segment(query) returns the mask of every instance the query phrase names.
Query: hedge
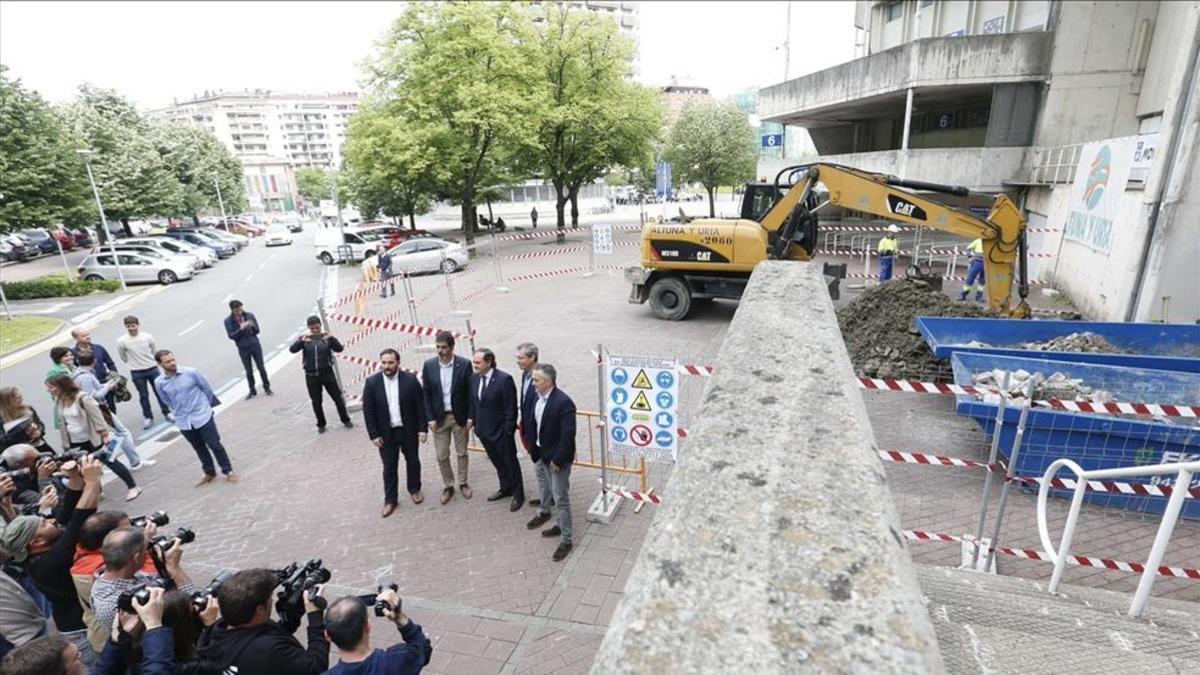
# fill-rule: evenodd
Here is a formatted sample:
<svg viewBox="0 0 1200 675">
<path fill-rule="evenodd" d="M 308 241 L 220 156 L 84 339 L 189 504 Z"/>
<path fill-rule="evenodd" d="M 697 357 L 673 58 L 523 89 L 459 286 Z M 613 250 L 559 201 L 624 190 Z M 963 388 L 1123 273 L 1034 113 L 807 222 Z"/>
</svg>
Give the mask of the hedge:
<svg viewBox="0 0 1200 675">
<path fill-rule="evenodd" d="M 26 281 L 10 282 L 0 284 L 3 288 L 6 298 L 10 300 L 21 300 L 60 297 L 69 297 L 86 295 L 96 292 L 113 292 L 120 288 L 119 281 L 111 280 L 93 281 L 67 280 L 62 274 L 45 276 Z"/>
</svg>

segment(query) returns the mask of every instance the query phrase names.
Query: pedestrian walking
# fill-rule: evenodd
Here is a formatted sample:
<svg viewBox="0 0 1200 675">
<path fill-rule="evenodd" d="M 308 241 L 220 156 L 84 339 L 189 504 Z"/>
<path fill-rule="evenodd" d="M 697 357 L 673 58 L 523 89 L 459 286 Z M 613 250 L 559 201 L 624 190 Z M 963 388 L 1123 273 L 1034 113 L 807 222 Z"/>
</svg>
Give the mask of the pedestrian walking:
<svg viewBox="0 0 1200 675">
<path fill-rule="evenodd" d="M 138 392 L 143 419 L 143 429 L 149 429 L 154 422 L 149 396 L 152 388 L 163 415 L 168 421 L 173 420 L 170 407 L 163 400 L 157 389 L 151 386 L 160 373 L 155 358 L 157 347 L 152 335 L 140 329 L 140 321 L 136 316 L 130 315 L 124 318 L 124 325 L 127 332 L 117 340 L 118 355 L 130 368 L 130 375 Z"/>
<path fill-rule="evenodd" d="M 445 504 L 453 497 L 456 483 L 464 499 L 470 499 L 473 493 L 468 483 L 469 393 L 472 366 L 468 359 L 454 354 L 455 340 L 450 331 L 439 331 L 435 337 L 437 356 L 429 359 L 423 364 L 422 373 L 425 410 L 429 429 L 433 434 L 437 461 L 443 481 L 441 503 Z M 450 457 L 450 447 L 453 440 L 457 466 L 457 481 Z"/>
<path fill-rule="evenodd" d="M 71 375 L 75 368 L 74 355 L 69 348 L 62 346 L 57 346 L 50 349 L 49 356 L 53 364 L 47 372 L 45 378 L 46 379 L 60 375 Z"/>
<path fill-rule="evenodd" d="M 265 368 L 263 352 L 259 336 L 260 330 L 257 318 L 254 314 L 245 311 L 241 302 L 235 299 L 229 302 L 230 314 L 224 320 L 224 326 L 228 337 L 235 342 L 246 375 L 249 391 L 245 398 L 249 400 L 257 395 L 255 378 L 252 363 L 256 366 L 261 377 L 264 393 L 269 396 L 273 396 L 268 375 Z"/>
<path fill-rule="evenodd" d="M 392 279 L 392 259 L 387 253 L 387 248 L 383 245 L 379 245 L 377 256 L 382 298 L 388 297 L 390 287 L 390 293 L 394 298 L 395 294 L 394 282 Z"/>
<path fill-rule="evenodd" d="M 320 317 L 316 315 L 308 316 L 306 324 L 309 332 L 299 337 L 289 348 L 290 353 L 302 352 L 302 366 L 305 374 L 306 386 L 316 419 L 318 433 L 326 432 L 326 419 L 323 408 L 323 390 L 328 393 L 335 405 L 340 420 L 346 428 L 352 428 L 353 424 L 347 410 L 343 395 L 334 370 L 334 353 L 340 353 L 344 348 L 339 340 L 323 330 Z"/>
<path fill-rule="evenodd" d="M 119 375 L 116 364 L 108 350 L 101 345 L 94 343 L 89 330 L 81 326 L 77 326 L 70 332 L 76 344 L 71 350 L 77 362 L 80 355 L 91 352 L 95 357 L 95 363 L 93 370 L 96 378 L 102 383 L 108 382 L 110 378 Z M 115 390 L 110 390 L 105 396 L 105 400 L 111 412 L 116 413 L 117 396 Z"/>
<path fill-rule="evenodd" d="M 239 479 L 233 469 L 228 455 L 220 439 L 212 408 L 220 403 L 207 380 L 201 373 L 193 368 L 178 366 L 174 355 L 171 351 L 163 349 L 154 354 L 156 362 L 162 370 L 162 374 L 154 380 L 154 387 L 161 400 L 165 401 L 175 412 L 174 422 L 181 433 L 188 441 L 200 460 L 204 475 L 196 486 L 202 486 L 214 480 L 216 476 L 215 462 L 230 483 L 237 483 Z"/>
<path fill-rule="evenodd" d="M 536 230 L 539 215 L 535 206 L 530 212 L 530 216 L 532 224 L 532 228 Z"/>
<path fill-rule="evenodd" d="M 128 468 L 112 457 L 108 450 L 111 435 L 110 416 L 106 417 L 97 400 L 82 392 L 69 375 L 57 375 L 45 381 L 47 389 L 56 402 L 56 413 L 62 421 L 60 432 L 63 449 L 79 449 L 89 453 L 97 452 L 97 458 L 125 483 L 127 489 L 126 502 L 137 498 L 142 492 Z"/>
<path fill-rule="evenodd" d="M 137 451 L 132 433 L 107 405 L 105 398 L 119 382 L 115 380 L 102 384 L 95 374 L 95 354 L 91 352 L 82 352 L 78 359 L 78 366 L 72 376 L 73 380 L 82 391 L 96 400 L 102 407 L 102 412 L 107 410 L 106 420 L 110 423 L 113 433 L 113 438 L 107 447 L 109 453 L 115 457 L 116 448 L 120 448 L 129 462 L 131 471 L 137 471 L 144 467 L 153 466 L 157 461 L 143 459 Z"/>
<path fill-rule="evenodd" d="M 424 498 L 421 489 L 421 472 L 418 443 L 424 443 L 427 437 L 425 409 L 421 386 L 413 375 L 399 370 L 399 352 L 389 347 L 380 353 L 381 371 L 368 377 L 363 387 L 363 414 L 369 438 L 378 451 L 383 465 L 384 501 L 381 516 L 386 518 L 395 511 L 398 501 L 398 466 L 400 455 L 404 456 L 406 467 L 406 488 L 414 504 L 421 504 Z"/>
<path fill-rule="evenodd" d="M 573 532 L 569 498 L 571 468 L 575 457 L 576 407 L 572 400 L 556 386 L 556 370 L 551 364 L 540 363 L 533 368 L 532 379 L 537 398 L 532 407 L 533 417 L 526 419 L 523 433 L 548 478 L 545 485 L 539 480 L 542 493 L 538 514 L 526 524 L 528 529 L 536 529 L 551 519 L 550 503 L 556 511 L 558 519 L 556 525 L 542 532 L 542 537 L 560 537 L 560 543 L 551 557 L 556 562 L 566 559 L 573 547 Z"/>
<path fill-rule="evenodd" d="M 877 251 L 880 258 L 880 264 L 879 281 L 884 282 L 892 279 L 894 261 L 898 248 L 897 235 L 899 228 L 893 224 L 888 226 L 886 235 L 878 242 Z"/>
</svg>

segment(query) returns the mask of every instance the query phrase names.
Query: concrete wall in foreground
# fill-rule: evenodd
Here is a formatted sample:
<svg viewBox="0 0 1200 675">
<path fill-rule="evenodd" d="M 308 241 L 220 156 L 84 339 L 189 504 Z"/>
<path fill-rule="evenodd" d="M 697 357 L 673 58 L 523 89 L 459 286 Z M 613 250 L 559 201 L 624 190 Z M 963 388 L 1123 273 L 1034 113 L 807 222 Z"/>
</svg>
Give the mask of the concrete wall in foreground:
<svg viewBox="0 0 1200 675">
<path fill-rule="evenodd" d="M 872 432 L 819 267 L 802 262 L 763 262 L 757 268 L 724 341 L 704 403 L 672 477 L 665 503 L 659 508 L 592 670 L 596 673 L 776 673 L 821 672 L 937 673 L 944 670 L 875 449 Z"/>
</svg>

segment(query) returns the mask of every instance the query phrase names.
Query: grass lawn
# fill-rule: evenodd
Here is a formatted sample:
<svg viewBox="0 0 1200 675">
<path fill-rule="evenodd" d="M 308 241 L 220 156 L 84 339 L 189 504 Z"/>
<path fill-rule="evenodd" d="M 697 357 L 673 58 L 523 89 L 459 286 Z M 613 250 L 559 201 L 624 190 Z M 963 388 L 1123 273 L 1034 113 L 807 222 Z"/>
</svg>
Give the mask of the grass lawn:
<svg viewBox="0 0 1200 675">
<path fill-rule="evenodd" d="M 5 354 L 57 332 L 64 322 L 57 319 L 37 316 L 18 316 L 11 320 L 0 320 L 0 354 Z"/>
</svg>

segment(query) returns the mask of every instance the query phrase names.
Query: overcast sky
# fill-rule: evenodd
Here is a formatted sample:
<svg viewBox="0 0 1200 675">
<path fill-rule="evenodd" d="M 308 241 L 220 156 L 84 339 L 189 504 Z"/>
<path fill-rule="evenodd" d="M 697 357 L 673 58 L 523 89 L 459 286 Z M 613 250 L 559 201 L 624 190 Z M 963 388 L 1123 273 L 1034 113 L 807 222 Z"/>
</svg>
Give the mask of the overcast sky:
<svg viewBox="0 0 1200 675">
<path fill-rule="evenodd" d="M 9 73 L 54 102 L 68 100 L 82 81 L 115 89 L 145 108 L 161 107 L 207 90 L 256 88 L 298 92 L 357 91 L 361 63 L 403 4 L 398 2 L 45 2 L 0 0 L 0 62 L 9 68 Z M 651 85 L 667 85 L 673 75 L 683 84 L 705 86 L 721 97 L 751 86 L 775 83 L 783 79 L 787 2 L 642 2 L 640 6 L 640 80 Z M 853 2 L 793 2 L 790 77 L 825 68 L 853 58 Z"/>
</svg>

